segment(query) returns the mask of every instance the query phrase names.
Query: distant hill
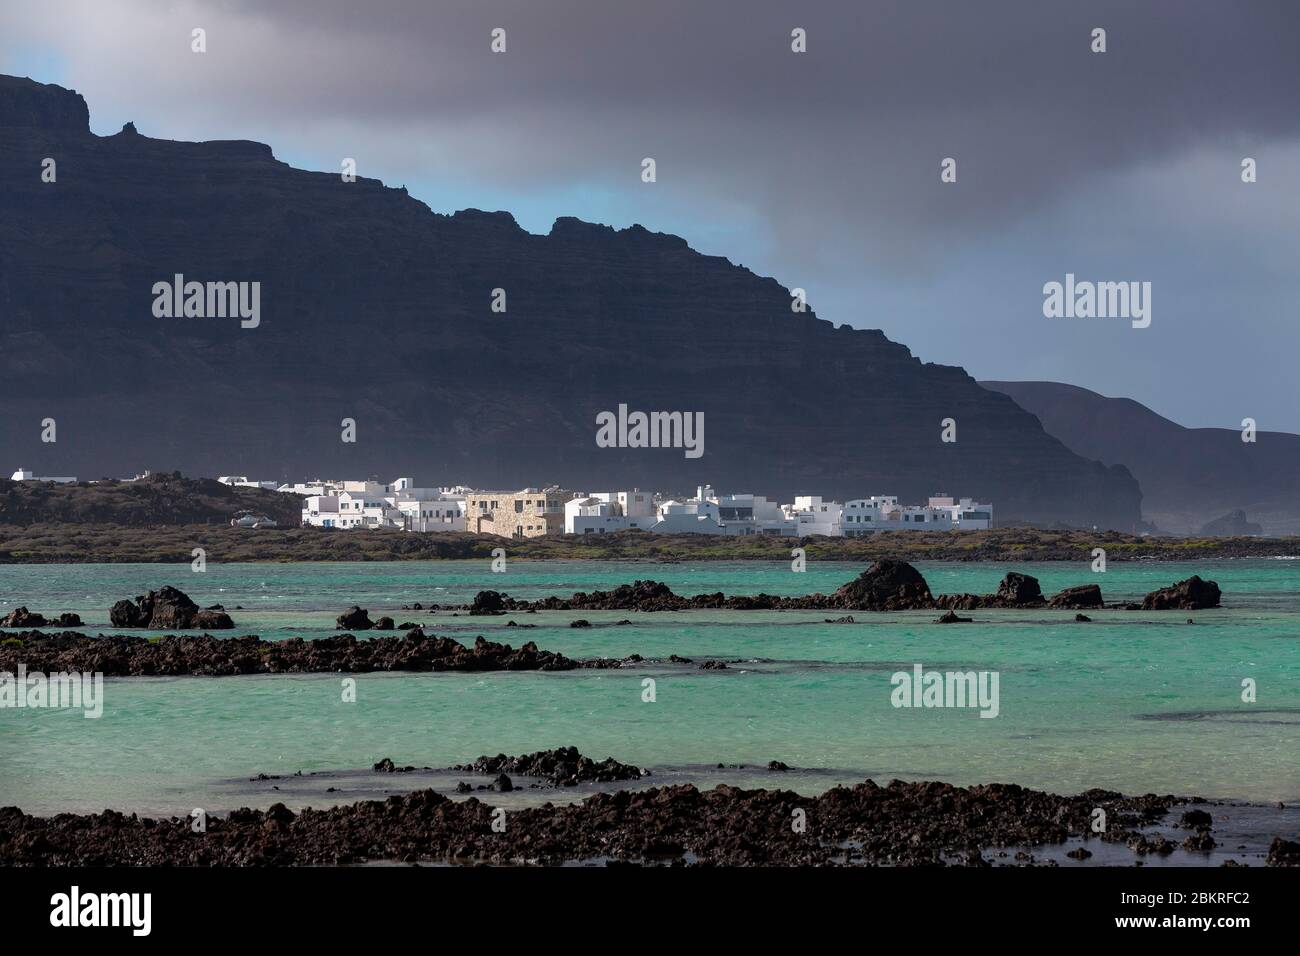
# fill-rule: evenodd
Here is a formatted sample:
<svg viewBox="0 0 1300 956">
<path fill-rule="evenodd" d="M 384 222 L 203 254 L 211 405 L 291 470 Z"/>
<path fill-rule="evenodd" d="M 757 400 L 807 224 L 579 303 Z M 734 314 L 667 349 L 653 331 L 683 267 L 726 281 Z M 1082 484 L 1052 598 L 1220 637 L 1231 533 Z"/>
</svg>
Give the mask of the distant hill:
<svg viewBox="0 0 1300 956">
<path fill-rule="evenodd" d="M 92 524 L 107 523 L 137 527 L 188 524 L 226 525 L 238 511 L 249 510 L 274 518 L 281 527 L 297 527 L 301 521 L 302 499 L 299 495 L 259 489 L 231 487 L 211 479 L 192 479 L 173 474 L 156 474 L 133 481 L 107 481 L 72 485 L 0 480 L 0 525 L 13 526 L 58 523 Z"/>
<path fill-rule="evenodd" d="M 1134 530 L 1142 492 L 1127 470 L 1080 458 L 1007 397 L 984 390 L 961 368 L 924 363 L 878 330 L 855 329 L 792 311 L 790 289 L 721 258 L 701 255 L 679 237 L 558 218 L 547 236 L 526 233 L 508 213 L 467 210 L 446 216 L 375 180 L 293 169 L 254 141 L 184 142 L 151 139 L 129 125 L 111 137 L 91 134 L 87 103 L 73 90 L 0 76 L 0 375 L 6 386 L 0 450 L 44 474 L 131 474 L 142 469 L 300 480 L 321 475 L 414 475 L 423 487 L 462 483 L 495 489 L 554 483 L 577 489 L 644 487 L 680 493 L 701 484 L 787 499 L 796 492 L 845 498 L 891 493 L 913 502 L 938 492 L 993 501 L 998 519 Z M 704 413 L 704 455 L 689 459 L 680 448 L 597 448 L 596 417 L 623 404 L 630 410 Z M 237 318 L 156 317 L 154 285 L 176 276 L 203 283 L 260 282 L 260 325 L 242 329 Z M 57 419 L 58 444 L 42 444 L 39 422 Z M 57 160 L 57 182 L 41 182 L 43 159 Z M 943 420 L 956 420 L 957 443 L 940 442 Z M 344 417 L 356 421 L 356 443 L 340 441 Z M 506 312 L 491 311 L 494 289 L 504 289 Z"/>
<path fill-rule="evenodd" d="M 1110 464 L 1125 464 L 1141 484 L 1144 494 L 1142 510 L 1145 519 L 1172 533 L 1189 534 L 1237 509 L 1267 534 L 1300 534 L 1300 436 L 1288 433 L 1259 431 L 1253 444 L 1242 442 L 1239 429 L 1186 428 L 1159 415 L 1136 401 L 1124 398 L 1109 398 L 1076 386 L 1050 382 L 985 382 L 981 386 L 1007 395 L 1040 419 L 1045 429 L 1078 454 Z"/>
</svg>

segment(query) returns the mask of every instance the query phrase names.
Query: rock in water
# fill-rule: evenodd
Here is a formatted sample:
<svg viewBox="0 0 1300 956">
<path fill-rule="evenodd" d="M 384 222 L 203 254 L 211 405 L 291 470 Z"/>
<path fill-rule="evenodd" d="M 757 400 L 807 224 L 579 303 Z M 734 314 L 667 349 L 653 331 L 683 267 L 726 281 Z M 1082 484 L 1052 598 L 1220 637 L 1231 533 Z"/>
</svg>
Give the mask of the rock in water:
<svg viewBox="0 0 1300 956">
<path fill-rule="evenodd" d="M 143 627 L 166 629 L 229 629 L 234 627 L 233 620 L 223 612 L 199 608 L 188 596 L 178 589 L 170 586 L 136 597 L 134 602 L 124 600 L 116 602 L 110 610 L 110 621 L 113 626 L 122 628 Z"/>
<path fill-rule="evenodd" d="M 110 622 L 113 627 L 122 628 L 131 628 L 147 626 L 143 617 L 139 606 L 131 601 L 123 599 L 116 602 L 110 610 Z"/>
<path fill-rule="evenodd" d="M 0 618 L 0 627 L 31 628 L 38 628 L 46 626 L 49 622 L 42 614 L 30 612 L 27 607 L 19 607 L 3 618 Z"/>
<path fill-rule="evenodd" d="M 340 628 L 347 631 L 358 630 L 367 630 L 375 626 L 369 618 L 367 610 L 355 605 L 336 618 L 336 625 Z"/>
<path fill-rule="evenodd" d="M 1197 574 L 1189 578 L 1165 588 L 1148 593 L 1142 603 L 1142 610 L 1163 610 L 1172 609 L 1195 610 L 1220 607 L 1221 591 L 1216 582 L 1203 580 Z"/>
<path fill-rule="evenodd" d="M 1034 577 L 1018 572 L 1009 572 L 1004 578 L 996 593 L 996 598 L 1007 606 L 1023 606 L 1041 604 L 1044 600 L 1038 580 Z"/>
<path fill-rule="evenodd" d="M 934 599 L 923 576 L 907 562 L 885 558 L 876 562 L 856 579 L 840 587 L 832 596 L 834 606 L 855 610 L 899 610 L 928 609 L 934 607 Z"/>
<path fill-rule="evenodd" d="M 953 610 L 947 610 L 940 618 L 936 619 L 935 623 L 945 624 L 956 623 L 964 623 L 973 622 L 972 618 L 958 616 Z"/>
<path fill-rule="evenodd" d="M 1049 607 L 1067 609 L 1098 608 L 1103 606 L 1102 594 L 1099 585 L 1089 584 L 1067 588 L 1052 597 L 1048 603 Z"/>
<path fill-rule="evenodd" d="M 1300 866 L 1300 842 L 1289 841 L 1280 837 L 1275 837 L 1270 846 L 1266 862 L 1270 866 L 1286 866 L 1291 867 Z"/>
<path fill-rule="evenodd" d="M 475 616 L 502 615 L 506 596 L 494 590 L 484 590 L 476 594 L 469 608 L 469 613 Z"/>
</svg>

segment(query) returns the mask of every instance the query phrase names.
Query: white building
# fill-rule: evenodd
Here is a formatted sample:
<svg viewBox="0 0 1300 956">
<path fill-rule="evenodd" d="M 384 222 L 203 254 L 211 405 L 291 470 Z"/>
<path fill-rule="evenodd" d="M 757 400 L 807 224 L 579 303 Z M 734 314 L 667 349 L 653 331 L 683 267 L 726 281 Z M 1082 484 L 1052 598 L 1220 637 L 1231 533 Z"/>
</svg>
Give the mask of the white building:
<svg viewBox="0 0 1300 956">
<path fill-rule="evenodd" d="M 793 504 L 781 506 L 785 517 L 797 523 L 795 532 L 798 536 L 819 535 L 834 537 L 843 536 L 843 518 L 844 506 L 838 502 L 824 501 L 821 496 L 797 496 Z"/>
<path fill-rule="evenodd" d="M 799 520 L 787 515 L 780 506 L 762 496 L 749 494 L 717 495 L 712 486 L 699 486 L 695 498 L 660 500 L 647 492 L 608 492 L 579 495 L 565 505 L 565 532 L 577 534 L 602 533 L 639 528 L 643 530 L 667 534 L 698 533 L 740 536 L 758 534 L 798 535 Z"/>
<path fill-rule="evenodd" d="M 923 505 L 900 505 L 897 496 L 881 495 L 838 503 L 817 495 L 797 496 L 792 504 L 780 505 L 760 495 L 741 493 L 720 495 L 709 485 L 699 486 L 693 498 L 667 498 L 636 488 L 629 491 L 580 492 L 572 495 L 549 488 L 544 494 L 532 488 L 519 492 L 478 492 L 465 487 L 417 488 L 411 478 L 399 478 L 387 484 L 376 481 L 322 481 L 280 486 L 279 490 L 305 495 L 301 518 L 305 525 L 344 528 L 389 528 L 421 532 L 483 530 L 485 520 L 493 528 L 531 517 L 538 533 L 599 534 L 637 529 L 664 534 L 699 533 L 734 536 L 759 535 L 853 537 L 898 530 L 939 531 L 985 529 L 993 527 L 992 505 L 936 494 Z M 466 518 L 472 505 L 475 528 Z M 241 483 L 248 479 L 221 479 Z"/>
<path fill-rule="evenodd" d="M 56 477 L 48 476 L 35 476 L 32 471 L 20 468 L 11 475 L 11 481 L 40 482 L 49 482 L 63 484 L 76 483 L 78 478 L 65 476 Z"/>
<path fill-rule="evenodd" d="M 602 533 L 639 528 L 650 531 L 660 521 L 655 494 L 637 489 L 629 491 L 578 493 L 564 504 L 564 534 Z"/>
<path fill-rule="evenodd" d="M 949 496 L 930 496 L 928 503 L 929 508 L 947 511 L 951 516 L 953 527 L 962 530 L 987 530 L 993 527 L 993 506 L 989 504 L 979 503 L 970 498 L 963 498 L 956 500 Z"/>
<path fill-rule="evenodd" d="M 970 497 L 958 501 L 946 496 L 932 496 L 926 505 L 899 506 L 897 496 L 874 496 L 870 498 L 850 500 L 844 504 L 843 532 L 846 537 L 858 537 L 882 531 L 912 530 L 925 531 L 978 530 L 992 527 L 992 505 L 975 503 Z"/>
<path fill-rule="evenodd" d="M 222 484 L 234 487 L 242 487 L 259 488 L 265 490 L 277 490 L 279 487 L 279 483 L 274 481 L 263 481 L 251 480 L 246 476 L 222 476 L 217 479 Z"/>
<path fill-rule="evenodd" d="M 400 478 L 389 484 L 372 481 L 325 481 L 283 486 L 279 489 L 306 495 L 302 509 L 303 525 L 339 528 L 386 528 L 421 532 L 465 530 L 465 488 L 416 488 L 411 478 Z"/>
</svg>

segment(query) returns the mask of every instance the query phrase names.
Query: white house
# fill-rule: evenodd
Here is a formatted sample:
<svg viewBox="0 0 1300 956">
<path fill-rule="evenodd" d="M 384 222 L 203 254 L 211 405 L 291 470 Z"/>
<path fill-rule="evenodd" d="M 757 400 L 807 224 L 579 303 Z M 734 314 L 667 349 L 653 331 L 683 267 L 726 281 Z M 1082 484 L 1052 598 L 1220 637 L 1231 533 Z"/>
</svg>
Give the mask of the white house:
<svg viewBox="0 0 1300 956">
<path fill-rule="evenodd" d="M 651 530 L 660 520 L 654 494 L 636 489 L 629 491 L 579 493 L 564 504 L 564 533 L 569 534 L 603 533 L 636 528 Z"/>
<path fill-rule="evenodd" d="M 951 514 L 952 526 L 960 530 L 986 530 L 993 527 L 993 505 L 979 503 L 968 497 L 954 500 L 951 496 L 931 496 L 928 501 L 928 506 L 933 509 L 941 509 Z"/>
<path fill-rule="evenodd" d="M 305 498 L 302 508 L 302 523 L 306 526 L 314 526 L 331 528 L 339 526 L 339 500 L 337 495 L 313 495 Z"/>
<path fill-rule="evenodd" d="M 852 499 L 844 503 L 842 520 L 843 534 L 847 537 L 858 537 L 875 533 L 880 530 L 889 530 L 881 526 L 891 521 L 898 522 L 900 512 L 897 496 L 873 496 L 869 498 Z"/>
<path fill-rule="evenodd" d="M 251 480 L 246 476 L 222 476 L 217 479 L 222 484 L 234 487 L 242 487 L 259 488 L 265 490 L 278 490 L 280 486 L 279 482 L 271 481 L 263 481 Z"/>
<path fill-rule="evenodd" d="M 76 483 L 78 478 L 63 476 L 58 477 L 44 476 L 35 476 L 32 471 L 20 468 L 11 475 L 11 481 L 40 482 L 49 482 L 63 484 Z"/>
<path fill-rule="evenodd" d="M 932 496 L 925 505 L 899 506 L 897 496 L 874 496 L 870 498 L 850 500 L 844 504 L 843 520 L 844 536 L 858 537 L 882 531 L 901 530 L 937 531 L 988 529 L 992 527 L 992 505 L 976 503 L 970 497 L 957 500 L 947 496 Z"/>
<path fill-rule="evenodd" d="M 663 501 L 658 508 L 659 520 L 648 529 L 660 533 L 705 533 L 742 536 L 757 534 L 797 535 L 798 521 L 787 516 L 780 506 L 762 496 L 750 494 L 717 495 L 711 486 L 698 486 L 695 498 L 691 499 Z"/>
<path fill-rule="evenodd" d="M 451 531 L 466 531 L 465 508 L 465 499 L 463 495 L 447 494 L 435 489 L 436 493 L 426 497 L 401 494 L 392 499 L 402 517 L 402 526 L 405 530 L 420 532 Z"/>
<path fill-rule="evenodd" d="M 836 537 L 843 536 L 843 518 L 844 506 L 838 502 L 824 501 L 821 496 L 796 496 L 794 504 L 781 506 L 785 516 L 796 523 L 796 534 L 800 536 L 817 535 Z"/>
<path fill-rule="evenodd" d="M 307 484 L 282 486 L 280 490 L 306 494 L 302 509 L 303 525 L 340 528 L 388 528 L 424 532 L 465 530 L 465 494 L 462 488 L 416 488 L 411 478 L 400 478 L 389 484 L 372 481 L 319 481 Z"/>
</svg>

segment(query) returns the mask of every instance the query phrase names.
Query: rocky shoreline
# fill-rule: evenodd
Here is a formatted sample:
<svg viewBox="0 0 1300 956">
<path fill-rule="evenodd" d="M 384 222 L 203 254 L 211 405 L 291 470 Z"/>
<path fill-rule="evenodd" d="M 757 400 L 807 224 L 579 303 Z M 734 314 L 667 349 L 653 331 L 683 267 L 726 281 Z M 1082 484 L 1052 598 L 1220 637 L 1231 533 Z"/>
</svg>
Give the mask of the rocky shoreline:
<svg viewBox="0 0 1300 956">
<path fill-rule="evenodd" d="M 0 671 L 16 672 L 22 664 L 28 673 L 96 672 L 108 676 L 225 676 L 255 674 L 327 673 L 359 673 L 385 671 L 557 671 L 617 668 L 626 662 L 614 659 L 575 660 L 528 642 L 518 648 L 477 637 L 470 648 L 450 638 L 426 635 L 420 630 L 410 630 L 399 636 L 359 639 L 350 633 L 306 641 L 298 637 L 268 642 L 255 635 L 219 639 L 209 635 L 152 638 L 114 635 L 90 636 L 82 633 L 26 631 L 16 634 L 6 633 L 0 644 Z"/>
<path fill-rule="evenodd" d="M 1047 599 L 1035 577 L 1019 572 L 1007 573 L 995 594 L 932 595 L 924 576 L 907 562 L 885 558 L 828 596 L 818 593 L 802 596 L 701 594 L 688 597 L 675 594 L 667 584 L 644 579 L 606 591 L 578 592 L 569 598 L 549 597 L 533 601 L 516 599 L 495 590 L 480 591 L 469 605 L 457 606 L 473 616 L 489 616 L 515 612 L 598 610 L 655 612 L 709 609 L 754 610 L 888 611 L 948 609 L 1031 609 L 1042 608 L 1080 610 L 1110 607 L 1134 610 L 1198 610 L 1220 606 L 1221 593 L 1217 583 L 1195 576 L 1147 594 L 1141 603 L 1105 604 L 1099 584 L 1072 586 Z"/>
<path fill-rule="evenodd" d="M 15 807 L 0 808 L 0 866 L 178 865 L 183 866 L 265 866 L 350 865 L 374 862 L 557 865 L 567 862 L 745 866 L 893 865 L 1032 865 L 1040 862 L 1030 850 L 1079 844 L 1066 854 L 1079 861 L 1093 855 L 1086 844 L 1128 847 L 1136 864 L 1177 850 L 1206 853 L 1215 847 L 1213 814 L 1197 806 L 1184 810 L 1173 828 L 1186 835 L 1180 842 L 1142 830 L 1164 823 L 1179 809 L 1205 801 L 1168 795 L 1129 797 L 1100 789 L 1065 797 L 1003 783 L 959 788 L 945 783 L 892 781 L 883 787 L 868 779 L 851 787 L 837 786 L 815 797 L 781 789 L 740 789 L 722 784 L 705 792 L 690 784 L 596 793 L 581 802 L 503 810 L 473 796 L 458 800 L 429 789 L 320 810 L 292 811 L 279 802 L 264 810 L 244 808 L 208 818 L 204 832 L 195 832 L 190 818 L 151 819 L 114 812 L 34 817 Z M 596 762 L 570 747 L 515 757 L 485 757 L 455 770 L 499 776 L 487 790 L 513 790 L 507 771 L 539 776 L 554 787 L 594 780 L 636 780 L 647 772 L 612 759 Z M 1300 866 L 1300 844 L 1276 836 L 1268 850 L 1268 866 Z M 398 772 L 391 760 L 381 760 L 374 772 Z M 1103 833 L 1092 830 L 1100 809 L 1106 818 Z"/>
</svg>

